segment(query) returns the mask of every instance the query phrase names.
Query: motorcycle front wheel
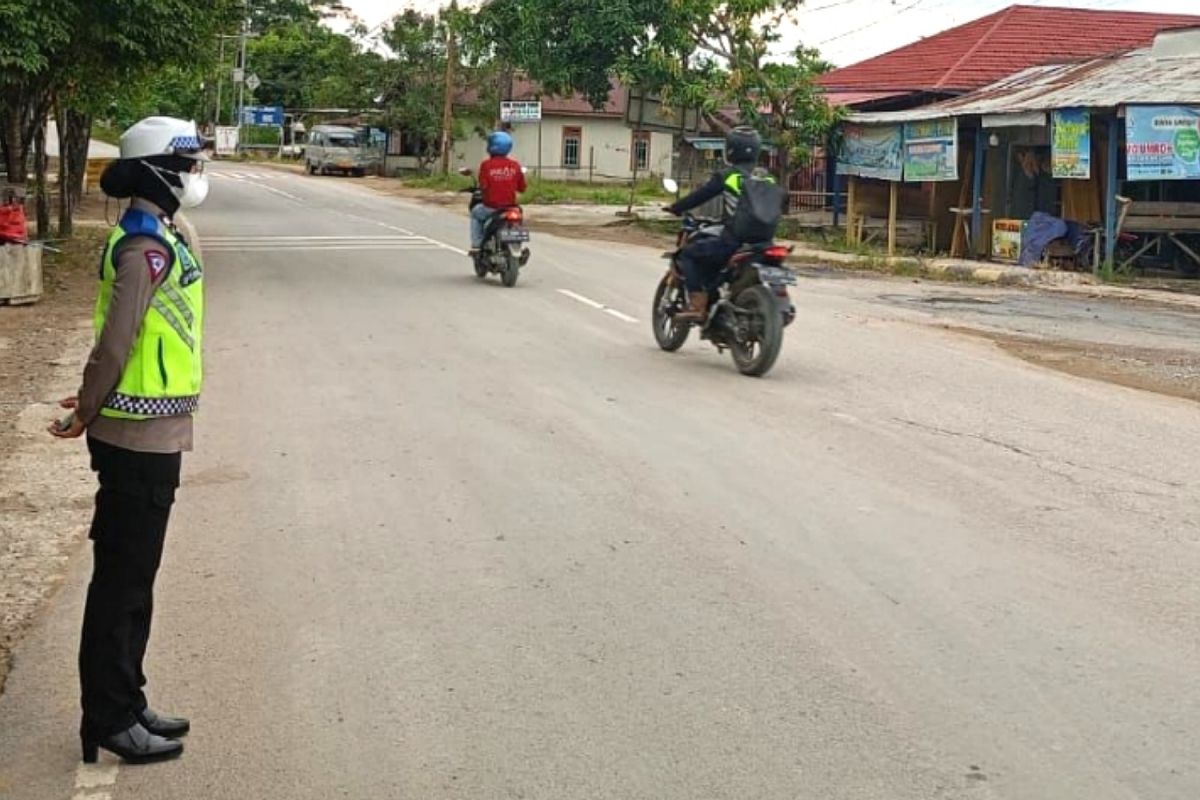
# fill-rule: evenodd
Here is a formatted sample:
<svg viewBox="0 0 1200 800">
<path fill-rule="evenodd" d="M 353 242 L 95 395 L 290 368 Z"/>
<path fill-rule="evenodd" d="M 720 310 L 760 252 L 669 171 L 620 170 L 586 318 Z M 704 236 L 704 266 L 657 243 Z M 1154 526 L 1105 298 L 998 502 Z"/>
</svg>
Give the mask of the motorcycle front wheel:
<svg viewBox="0 0 1200 800">
<path fill-rule="evenodd" d="M 737 294 L 735 303 L 741 309 L 739 323 L 740 333 L 734 336 L 730 344 L 731 355 L 737 368 L 741 374 L 752 377 L 762 377 L 773 367 L 782 349 L 783 333 L 782 316 L 777 306 L 777 302 L 771 291 L 763 285 L 754 285 Z"/>
<path fill-rule="evenodd" d="M 668 275 L 661 280 L 655 293 L 652 311 L 652 323 L 655 339 L 661 349 L 668 352 L 678 351 L 685 343 L 690 333 L 690 325 L 676 323 L 670 311 L 677 311 L 683 308 L 684 291 L 681 285 L 672 286 Z"/>
</svg>

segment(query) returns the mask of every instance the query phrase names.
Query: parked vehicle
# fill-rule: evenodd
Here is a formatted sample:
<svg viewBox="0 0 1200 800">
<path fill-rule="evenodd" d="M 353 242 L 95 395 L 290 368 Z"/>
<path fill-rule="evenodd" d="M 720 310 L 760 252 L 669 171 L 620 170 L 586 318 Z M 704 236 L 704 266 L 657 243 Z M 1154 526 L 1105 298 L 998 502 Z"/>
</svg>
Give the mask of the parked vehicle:
<svg viewBox="0 0 1200 800">
<path fill-rule="evenodd" d="M 796 284 L 795 274 L 783 263 L 792 249 L 771 243 L 739 248 L 719 277 L 718 299 L 710 305 L 706 321 L 699 326 L 701 338 L 710 341 L 720 352 L 729 349 L 738 371 L 747 376 L 762 377 L 773 367 L 781 351 L 784 329 L 794 321 L 796 312 L 788 293 L 788 287 Z M 698 236 L 719 235 L 720 227 L 716 221 L 696 218 L 689 214 L 684 217 L 674 250 L 663 255 L 671 260 L 669 269 L 658 285 L 653 301 L 652 318 L 654 337 L 662 350 L 672 352 L 682 348 L 694 323 L 675 321 L 675 315 L 686 310 L 690 304 L 677 258 L 684 246 Z M 663 186 L 673 195 L 677 190 L 674 180 L 666 179 Z"/>
<path fill-rule="evenodd" d="M 504 286 L 510 288 L 516 285 L 521 267 L 527 264 L 531 254 L 527 244 L 530 240 L 529 232 L 524 223 L 523 210 L 518 205 L 498 210 L 487 225 L 482 246 L 472 259 L 476 276 L 482 279 L 493 273 L 499 275 Z M 471 187 L 462 190 L 470 194 L 469 211 L 482 203 L 483 194 L 478 182 L 474 181 Z M 463 167 L 458 173 L 464 176 L 475 176 L 472 170 Z"/>
<path fill-rule="evenodd" d="M 327 175 L 333 171 L 360 177 L 376 164 L 375 152 L 365 144 L 354 129 L 346 127 L 325 125 L 317 125 L 311 129 L 305 149 L 305 163 L 308 173 Z"/>
</svg>

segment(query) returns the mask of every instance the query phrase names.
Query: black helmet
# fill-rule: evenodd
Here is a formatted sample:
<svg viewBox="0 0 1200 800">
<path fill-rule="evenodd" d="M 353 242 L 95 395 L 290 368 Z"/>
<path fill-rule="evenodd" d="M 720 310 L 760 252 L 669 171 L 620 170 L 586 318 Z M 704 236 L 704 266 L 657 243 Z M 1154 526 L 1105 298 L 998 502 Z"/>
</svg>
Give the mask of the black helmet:
<svg viewBox="0 0 1200 800">
<path fill-rule="evenodd" d="M 732 165 L 756 165 L 762 149 L 762 140 L 760 134 L 753 128 L 746 126 L 734 127 L 727 135 L 725 142 L 725 160 Z"/>
</svg>

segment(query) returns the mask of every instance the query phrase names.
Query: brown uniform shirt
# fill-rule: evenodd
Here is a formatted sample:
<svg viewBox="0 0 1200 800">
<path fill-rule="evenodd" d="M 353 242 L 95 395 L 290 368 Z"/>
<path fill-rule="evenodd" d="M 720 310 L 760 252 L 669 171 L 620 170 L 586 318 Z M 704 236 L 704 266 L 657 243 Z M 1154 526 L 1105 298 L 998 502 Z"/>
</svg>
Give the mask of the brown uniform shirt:
<svg viewBox="0 0 1200 800">
<path fill-rule="evenodd" d="M 85 367 L 76 415 L 87 427 L 88 435 L 113 446 L 140 452 L 168 454 L 192 450 L 193 442 L 193 417 L 186 415 L 139 420 L 130 420 L 101 416 L 99 412 L 118 384 L 151 303 L 154 292 L 175 266 L 174 257 L 161 242 L 146 236 L 135 236 L 124 239 L 115 257 L 116 275 L 107 318 Z M 174 226 L 199 261 L 200 257 L 194 229 L 177 214 Z M 165 220 L 164 212 L 157 205 L 141 199 L 134 199 L 132 206 Z M 156 271 L 154 267 L 164 263 L 170 266 Z"/>
</svg>

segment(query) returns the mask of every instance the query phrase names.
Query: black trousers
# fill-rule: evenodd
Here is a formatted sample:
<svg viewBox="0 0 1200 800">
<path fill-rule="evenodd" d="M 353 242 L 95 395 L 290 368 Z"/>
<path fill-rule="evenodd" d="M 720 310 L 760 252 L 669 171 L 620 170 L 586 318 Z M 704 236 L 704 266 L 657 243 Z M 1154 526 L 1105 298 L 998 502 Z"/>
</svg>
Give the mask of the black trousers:
<svg viewBox="0 0 1200 800">
<path fill-rule="evenodd" d="M 698 236 L 685 246 L 679 256 L 679 261 L 685 280 L 685 285 L 689 292 L 703 291 L 710 292 L 715 290 L 719 274 L 739 248 L 739 244 L 722 236 Z"/>
<path fill-rule="evenodd" d="M 134 725 L 135 713 L 145 709 L 143 661 L 151 628 L 155 577 L 160 566 L 169 515 L 180 479 L 181 455 L 134 452 L 88 438 L 91 465 L 100 480 L 90 534 L 93 543 L 94 565 L 84 615 L 79 661 L 83 715 L 80 733 L 103 737 Z"/>
</svg>

